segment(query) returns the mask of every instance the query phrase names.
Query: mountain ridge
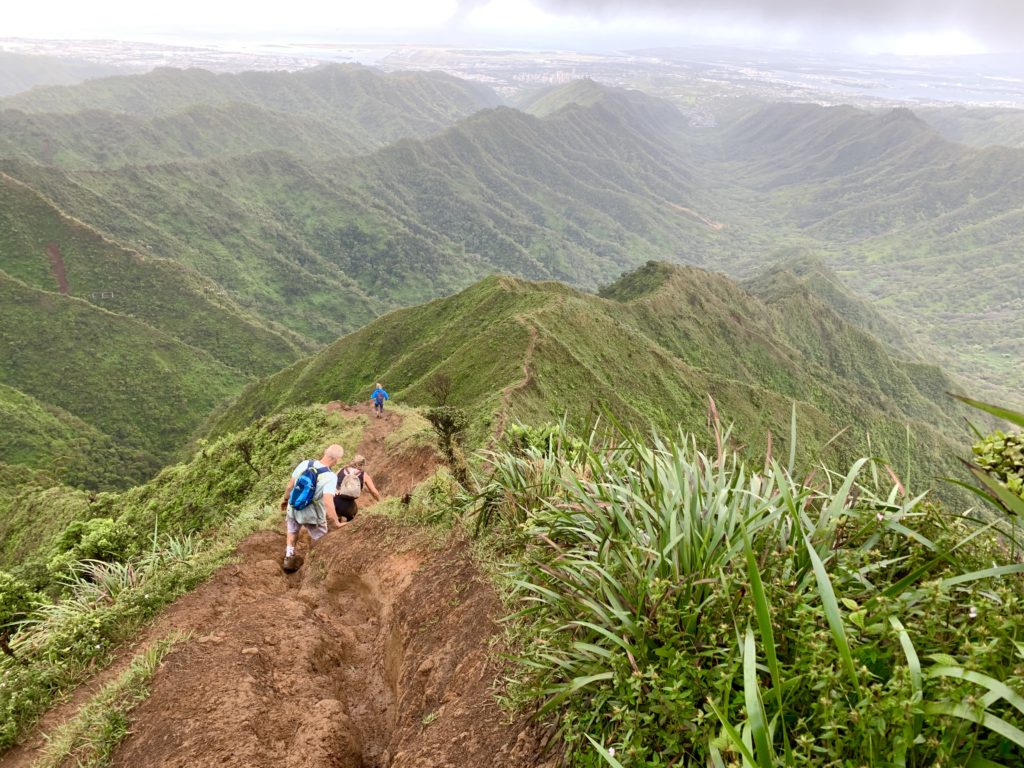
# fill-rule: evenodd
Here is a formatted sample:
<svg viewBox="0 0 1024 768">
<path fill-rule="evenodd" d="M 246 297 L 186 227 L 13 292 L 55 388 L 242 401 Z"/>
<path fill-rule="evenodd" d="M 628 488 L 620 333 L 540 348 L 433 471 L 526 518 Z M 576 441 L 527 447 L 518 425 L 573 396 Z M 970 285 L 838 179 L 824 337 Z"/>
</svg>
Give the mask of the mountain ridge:
<svg viewBox="0 0 1024 768">
<path fill-rule="evenodd" d="M 786 297 L 792 304 L 763 304 L 727 278 L 690 267 L 652 264 L 625 279 L 645 280 L 644 271 L 659 273 L 664 285 L 626 302 L 581 293 L 560 283 L 530 282 L 505 276 L 489 277 L 451 297 L 391 313 L 271 377 L 247 388 L 215 415 L 205 429 L 217 436 L 281 409 L 307 402 L 363 399 L 375 381 L 381 381 L 405 403 L 430 404 L 429 382 L 441 371 L 452 380 L 450 401 L 470 411 L 472 439 L 480 443 L 509 418 L 536 424 L 567 417 L 580 425 L 606 408 L 628 424 L 704 432 L 709 392 L 727 419 L 747 426 L 737 440 L 755 457 L 767 430 L 783 441 L 795 401 L 807 458 L 839 434 L 831 449 L 844 458 L 866 449 L 869 432 L 875 451 L 897 453 L 906 437 L 903 425 L 912 423 L 926 465 L 952 470 L 959 426 L 950 412 L 931 397 L 956 386 L 939 371 L 893 359 L 884 344 L 819 303 L 802 309 L 807 297 Z M 855 353 L 871 362 L 852 366 L 846 353 Z M 579 402 L 574 393 L 588 393 L 592 401 Z M 817 346 L 806 341 L 821 333 Z"/>
</svg>

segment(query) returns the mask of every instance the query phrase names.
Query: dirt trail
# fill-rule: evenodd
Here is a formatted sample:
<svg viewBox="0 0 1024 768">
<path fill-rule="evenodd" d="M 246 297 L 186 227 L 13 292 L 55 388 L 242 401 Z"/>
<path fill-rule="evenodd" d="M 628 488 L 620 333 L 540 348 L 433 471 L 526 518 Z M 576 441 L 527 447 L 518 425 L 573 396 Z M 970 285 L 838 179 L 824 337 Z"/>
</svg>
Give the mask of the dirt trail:
<svg viewBox="0 0 1024 768">
<path fill-rule="evenodd" d="M 712 220 L 693 210 L 693 209 L 670 202 L 666 204 L 673 209 L 686 214 L 690 216 L 711 229 L 716 230 L 723 230 L 724 224 Z"/>
<path fill-rule="evenodd" d="M 146 634 L 153 639 L 175 629 L 194 632 L 192 639 L 170 655 L 153 678 L 152 695 L 135 710 L 133 732 L 114 754 L 113 765 L 125 768 L 218 766 L 224 768 L 464 768 L 541 765 L 536 731 L 523 722 L 509 722 L 494 702 L 492 687 L 501 670 L 488 646 L 496 635 L 501 606 L 488 582 L 478 573 L 464 541 L 433 545 L 427 535 L 377 516 L 362 516 L 327 537 L 307 555 L 303 569 L 288 576 L 279 569 L 284 546 L 283 531 L 263 531 L 250 536 L 239 546 L 240 563 L 222 568 L 208 583 L 176 602 Z M 377 421 L 366 408 L 332 404 L 329 409 L 369 416 L 359 451 L 367 456 L 368 467 L 382 493 L 403 496 L 434 467 L 433 455 L 386 456 L 384 439 L 401 422 L 396 413 Z M 30 765 L 31 749 L 0 758 L 0 768 Z"/>
<path fill-rule="evenodd" d="M 528 329 L 530 337 L 524 356 L 522 367 L 523 375 L 522 379 L 504 388 L 501 393 L 501 402 L 498 412 L 498 420 L 492 436 L 491 447 L 504 435 L 512 394 L 517 391 L 523 390 L 530 384 L 531 378 L 530 368 L 538 339 L 539 333 L 535 325 L 524 318 L 519 316 L 518 320 Z"/>
<path fill-rule="evenodd" d="M 51 264 L 51 270 L 58 285 L 59 292 L 65 295 L 69 293 L 69 284 L 66 275 L 66 271 L 59 243 L 50 241 L 45 248 Z"/>
</svg>

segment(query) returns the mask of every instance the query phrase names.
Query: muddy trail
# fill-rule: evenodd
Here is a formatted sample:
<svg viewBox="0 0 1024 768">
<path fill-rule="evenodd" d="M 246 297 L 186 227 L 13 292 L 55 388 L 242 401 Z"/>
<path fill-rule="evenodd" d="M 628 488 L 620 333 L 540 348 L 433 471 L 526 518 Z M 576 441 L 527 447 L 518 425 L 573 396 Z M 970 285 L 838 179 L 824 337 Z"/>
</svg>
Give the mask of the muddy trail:
<svg viewBox="0 0 1024 768">
<path fill-rule="evenodd" d="M 113 755 L 113 765 L 125 768 L 218 766 L 248 768 L 473 768 L 488 766 L 532 766 L 544 764 L 538 732 L 522 719 L 511 719 L 495 704 L 494 681 L 502 676 L 501 662 L 493 646 L 502 605 L 472 559 L 467 543 L 456 538 L 440 544 L 426 532 L 368 514 L 359 514 L 354 521 L 327 535 L 293 575 L 281 571 L 284 531 L 258 531 L 240 544 L 238 562 L 220 569 L 209 581 L 168 608 L 131 652 L 175 629 L 192 635 L 166 658 L 152 680 L 151 695 L 132 713 L 132 731 Z M 368 468 L 382 494 L 401 497 L 433 470 L 436 460 L 431 451 L 397 457 L 385 456 L 385 437 L 400 423 L 397 414 L 377 421 L 366 408 L 328 407 L 369 418 L 358 450 L 367 457 Z M 42 741 L 38 735 L 0 759 L 0 768 L 30 766 Z M 51 728 L 74 711 L 45 717 L 42 728 Z M 300 550 L 309 546 L 303 535 Z"/>
</svg>

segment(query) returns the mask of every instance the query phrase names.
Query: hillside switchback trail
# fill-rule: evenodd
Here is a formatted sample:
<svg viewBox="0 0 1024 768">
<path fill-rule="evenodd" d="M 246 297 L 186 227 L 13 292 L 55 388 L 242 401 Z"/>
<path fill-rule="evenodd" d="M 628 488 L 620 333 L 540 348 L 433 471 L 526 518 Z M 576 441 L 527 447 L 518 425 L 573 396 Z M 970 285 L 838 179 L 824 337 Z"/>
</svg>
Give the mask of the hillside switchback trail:
<svg viewBox="0 0 1024 768">
<path fill-rule="evenodd" d="M 113 765 L 122 768 L 217 766 L 223 768 L 472 768 L 543 765 L 540 733 L 523 719 L 511 720 L 494 702 L 493 682 L 501 676 L 501 663 L 491 648 L 502 607 L 489 583 L 475 566 L 466 542 L 456 538 L 441 544 L 426 533 L 379 516 L 360 516 L 331 534 L 307 555 L 299 572 L 288 575 L 279 568 L 284 548 L 283 529 L 256 532 L 239 545 L 239 562 L 221 568 L 209 581 L 171 606 L 145 634 L 150 641 L 174 629 L 192 632 L 191 639 L 169 655 L 153 677 L 151 695 L 132 713 L 132 732 L 114 753 Z M 368 406 L 347 407 L 336 403 L 327 408 L 368 420 L 358 451 L 367 456 L 367 467 L 383 495 L 403 496 L 432 471 L 437 461 L 430 449 L 398 456 L 387 456 L 385 438 L 402 420 L 396 412 L 375 420 Z M 29 766 L 33 750 L 23 748 L 0 758 L 0 768 Z M 309 539 L 302 535 L 299 549 L 304 551 Z"/>
</svg>

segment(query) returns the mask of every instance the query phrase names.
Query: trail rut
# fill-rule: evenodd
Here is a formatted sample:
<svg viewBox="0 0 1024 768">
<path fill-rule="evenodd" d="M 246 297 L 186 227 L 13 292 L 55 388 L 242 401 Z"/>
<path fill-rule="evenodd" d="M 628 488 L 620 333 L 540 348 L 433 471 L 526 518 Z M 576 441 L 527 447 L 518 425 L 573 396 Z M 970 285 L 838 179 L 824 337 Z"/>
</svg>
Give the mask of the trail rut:
<svg viewBox="0 0 1024 768">
<path fill-rule="evenodd" d="M 65 266 L 61 251 L 60 246 L 57 242 L 52 241 L 47 244 L 46 249 L 47 255 L 50 261 L 52 274 L 57 283 L 59 292 L 65 295 L 69 293 L 70 287 L 67 279 Z"/>
<path fill-rule="evenodd" d="M 284 531 L 259 531 L 239 545 L 240 562 L 221 569 L 208 583 L 176 602 L 146 635 L 155 638 L 173 628 L 192 631 L 192 639 L 170 654 L 153 678 L 151 695 L 134 711 L 132 732 L 114 754 L 113 765 L 122 768 L 219 766 L 245 768 L 463 768 L 541 765 L 541 742 L 534 728 L 521 719 L 510 720 L 494 701 L 493 687 L 502 667 L 489 647 L 496 635 L 501 606 L 488 582 L 478 572 L 465 541 L 454 539 L 439 547 L 427 534 L 380 517 L 358 515 L 355 521 L 328 535 L 307 557 L 303 568 L 290 576 L 280 571 Z M 384 439 L 400 418 L 392 413 L 387 420 L 370 418 L 359 449 L 383 494 L 404 495 L 433 467 L 433 456 L 406 456 L 403 463 L 384 454 Z M 32 750 L 22 750 L 17 763 L 0 758 L 0 768 L 28 765 Z M 362 414 L 370 410 L 331 404 L 331 408 Z"/>
</svg>

